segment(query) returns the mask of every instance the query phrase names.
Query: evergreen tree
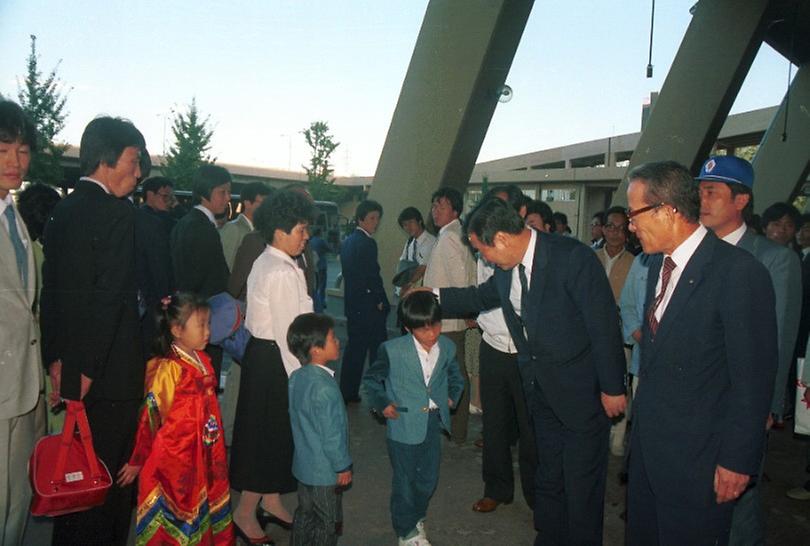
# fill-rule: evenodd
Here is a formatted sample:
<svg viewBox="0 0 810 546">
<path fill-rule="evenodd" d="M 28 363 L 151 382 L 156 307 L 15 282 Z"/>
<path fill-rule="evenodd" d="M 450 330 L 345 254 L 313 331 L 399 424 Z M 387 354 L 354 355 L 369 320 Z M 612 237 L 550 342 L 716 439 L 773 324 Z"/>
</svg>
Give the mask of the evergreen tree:
<svg viewBox="0 0 810 546">
<path fill-rule="evenodd" d="M 346 195 L 345 189 L 334 185 L 333 169 L 330 163 L 330 156 L 339 145 L 329 132 L 328 123 L 321 121 L 312 122 L 310 127 L 302 131 L 307 144 L 311 150 L 311 156 L 309 165 L 303 165 L 307 175 L 309 184 L 309 191 L 316 200 L 323 200 L 340 202 L 345 199 Z"/>
<path fill-rule="evenodd" d="M 210 117 L 202 118 L 196 106 L 196 100 L 193 98 L 186 112 L 176 112 L 172 127 L 175 142 L 170 148 L 165 160 L 163 171 L 164 175 L 173 180 L 177 189 L 185 189 L 190 190 L 192 186 L 192 176 L 199 166 L 205 163 L 213 163 L 217 160 L 211 157 L 208 153 L 213 132 L 209 127 Z"/>
<path fill-rule="evenodd" d="M 62 92 L 63 85 L 56 73 L 61 60 L 44 79 L 38 68 L 38 56 L 36 50 L 36 35 L 31 35 L 31 48 L 27 63 L 27 74 L 23 83 L 18 83 L 18 98 L 22 108 L 37 128 L 37 143 L 38 153 L 33 154 L 27 177 L 31 181 L 57 185 L 62 184 L 64 175 L 60 162 L 67 148 L 67 144 L 55 142 L 55 137 L 64 127 L 67 114 L 65 108 L 68 95 Z"/>
</svg>

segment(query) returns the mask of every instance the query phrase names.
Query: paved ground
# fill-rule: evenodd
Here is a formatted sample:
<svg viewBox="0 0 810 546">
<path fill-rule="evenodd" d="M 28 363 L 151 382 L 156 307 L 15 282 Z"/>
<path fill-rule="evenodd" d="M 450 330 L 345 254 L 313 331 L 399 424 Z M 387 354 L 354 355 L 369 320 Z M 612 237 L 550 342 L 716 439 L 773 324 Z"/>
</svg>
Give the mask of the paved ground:
<svg viewBox="0 0 810 546">
<path fill-rule="evenodd" d="M 427 522 L 428 531 L 435 546 L 519 546 L 532 544 L 534 537 L 529 510 L 516 494 L 516 502 L 489 514 L 476 514 L 469 507 L 482 494 L 481 473 L 481 453 L 471 442 L 478 437 L 481 425 L 480 417 L 471 416 L 470 444 L 460 447 L 448 442 L 443 442 L 443 457 L 438 488 L 431 502 Z M 354 461 L 355 483 L 344 497 L 345 534 L 339 543 L 344 546 L 388 546 L 396 544 L 389 517 L 390 471 L 384 440 L 384 427 L 376 422 L 360 404 L 349 405 L 351 451 Z M 764 488 L 769 533 L 767 544 L 782 546 L 810 544 L 810 501 L 800 502 L 785 497 L 784 492 L 803 480 L 804 451 L 806 444 L 794 438 L 787 429 L 772 434 Z M 624 488 L 617 482 L 620 460 L 611 456 L 605 511 L 605 545 L 621 545 L 624 541 Z M 25 544 L 33 546 L 48 545 L 50 541 L 51 524 L 47 519 L 31 522 Z M 272 526 L 266 530 L 282 545 L 288 543 L 289 533 Z M 342 302 L 330 299 L 328 311 L 338 316 L 342 315 Z M 292 511 L 296 504 L 295 494 L 285 496 L 285 504 Z M 345 347 L 345 328 L 339 325 L 338 334 Z"/>
</svg>

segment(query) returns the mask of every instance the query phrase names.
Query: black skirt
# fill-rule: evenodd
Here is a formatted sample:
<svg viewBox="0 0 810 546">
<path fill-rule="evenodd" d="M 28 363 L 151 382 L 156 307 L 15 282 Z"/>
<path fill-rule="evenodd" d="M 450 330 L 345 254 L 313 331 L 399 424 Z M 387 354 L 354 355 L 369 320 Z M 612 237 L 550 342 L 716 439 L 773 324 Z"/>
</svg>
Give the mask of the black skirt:
<svg viewBox="0 0 810 546">
<path fill-rule="evenodd" d="M 273 341 L 252 337 L 248 343 L 242 364 L 238 403 L 235 416 L 229 473 L 231 487 L 239 492 L 245 490 L 258 493 L 288 493 L 297 490 L 297 482 L 292 474 L 292 463 L 294 446 L 288 410 L 288 379 L 278 345 Z"/>
</svg>

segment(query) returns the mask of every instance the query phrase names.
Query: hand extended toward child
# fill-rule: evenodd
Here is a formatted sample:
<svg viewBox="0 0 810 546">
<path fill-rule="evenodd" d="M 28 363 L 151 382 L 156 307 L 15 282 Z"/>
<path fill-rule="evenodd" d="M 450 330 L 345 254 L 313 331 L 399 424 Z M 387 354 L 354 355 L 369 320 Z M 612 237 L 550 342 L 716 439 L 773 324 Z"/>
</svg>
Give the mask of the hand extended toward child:
<svg viewBox="0 0 810 546">
<path fill-rule="evenodd" d="M 121 488 L 132 483 L 137 476 L 140 471 L 142 467 L 128 464 L 125 464 L 121 469 L 118 474 L 116 482 Z"/>
<path fill-rule="evenodd" d="M 343 487 L 349 485 L 352 481 L 352 470 L 346 470 L 348 471 L 341 472 L 337 474 L 337 485 Z"/>
</svg>

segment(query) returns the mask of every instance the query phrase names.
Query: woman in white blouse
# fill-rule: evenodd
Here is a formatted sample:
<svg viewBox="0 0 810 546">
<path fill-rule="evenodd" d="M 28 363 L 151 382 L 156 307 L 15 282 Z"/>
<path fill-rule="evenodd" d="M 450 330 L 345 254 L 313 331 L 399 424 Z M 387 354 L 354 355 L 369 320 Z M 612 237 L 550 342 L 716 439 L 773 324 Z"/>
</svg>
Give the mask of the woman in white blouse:
<svg viewBox="0 0 810 546">
<path fill-rule="evenodd" d="M 294 191 L 280 191 L 263 202 L 254 216 L 255 226 L 269 244 L 254 263 L 247 281 L 247 307 L 246 326 L 252 335 L 242 363 L 239 397 L 235 418 L 230 467 L 230 485 L 241 492 L 240 502 L 232 514 L 237 532 L 246 542 L 257 544 L 273 544 L 272 540 L 264 535 L 263 526 L 270 521 L 288 529 L 292 518 L 281 502 L 280 495 L 296 490 L 298 484 L 292 474 L 293 442 L 288 413 L 287 378 L 300 364 L 287 347 L 286 336 L 289 325 L 300 314 L 312 312 L 314 304 L 308 295 L 304 273 L 294 258 L 302 253 L 308 238 L 308 223 L 314 212 L 314 205 L 306 196 Z"/>
</svg>

